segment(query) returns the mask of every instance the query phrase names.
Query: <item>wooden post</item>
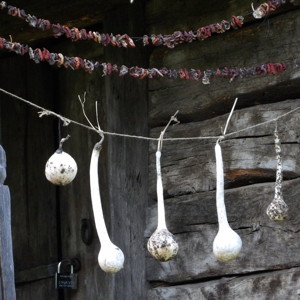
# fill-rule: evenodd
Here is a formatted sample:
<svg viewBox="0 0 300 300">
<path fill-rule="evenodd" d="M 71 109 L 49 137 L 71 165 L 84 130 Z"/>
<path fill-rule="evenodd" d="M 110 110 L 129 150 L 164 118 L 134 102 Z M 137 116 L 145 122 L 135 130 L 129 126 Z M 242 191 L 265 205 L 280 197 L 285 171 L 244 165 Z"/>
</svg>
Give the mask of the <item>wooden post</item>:
<svg viewBox="0 0 300 300">
<path fill-rule="evenodd" d="M 6 177 L 6 157 L 4 149 L 0 145 L 0 300 L 15 300 L 16 298 L 15 286 L 14 273 L 14 268 L 12 247 L 11 224 L 11 217 L 10 192 L 8 186 L 4 186 L 4 181 Z"/>
</svg>

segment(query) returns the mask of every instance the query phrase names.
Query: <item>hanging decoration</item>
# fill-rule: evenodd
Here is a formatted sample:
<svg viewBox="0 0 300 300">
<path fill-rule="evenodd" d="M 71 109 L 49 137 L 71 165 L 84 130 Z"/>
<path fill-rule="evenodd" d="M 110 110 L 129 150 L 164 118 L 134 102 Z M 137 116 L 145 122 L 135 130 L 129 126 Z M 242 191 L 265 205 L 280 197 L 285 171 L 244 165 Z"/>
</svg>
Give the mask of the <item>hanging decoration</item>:
<svg viewBox="0 0 300 300">
<path fill-rule="evenodd" d="M 92 205 L 94 216 L 96 230 L 100 241 L 101 246 L 100 251 L 98 255 L 98 262 L 100 267 L 104 272 L 112 274 L 116 273 L 122 269 L 124 264 L 124 255 L 121 249 L 111 242 L 105 223 L 101 201 L 100 189 L 99 184 L 98 168 L 99 160 L 100 153 L 104 139 L 104 135 L 100 127 L 98 119 L 98 115 L 97 102 L 96 103 L 96 113 L 97 127 L 94 126 L 90 121 L 85 112 L 84 106 L 85 100 L 85 94 L 83 101 L 79 96 L 79 100 L 81 104 L 83 113 L 86 119 L 92 128 L 97 131 L 101 138 L 100 141 L 95 144 L 92 152 L 90 164 L 90 186 Z"/>
<path fill-rule="evenodd" d="M 239 254 L 241 250 L 242 246 L 242 241 L 240 237 L 236 232 L 232 230 L 228 222 L 226 213 L 226 209 L 224 199 L 224 180 L 223 163 L 221 149 L 220 145 L 218 140 L 215 146 L 216 166 L 216 176 L 217 180 L 216 189 L 216 199 L 219 229 L 213 243 L 213 252 L 215 256 L 219 261 L 224 262 L 228 262 L 234 260 Z"/>
<path fill-rule="evenodd" d="M 148 241 L 147 246 L 149 253 L 156 259 L 163 262 L 168 261 L 172 259 L 177 255 L 178 249 L 178 245 L 173 234 L 169 232 L 166 225 L 165 212 L 163 190 L 163 186 L 161 172 L 161 165 L 160 163 L 163 137 L 167 128 L 168 128 L 172 121 L 178 122 L 176 117 L 178 110 L 171 118 L 169 122 L 165 128 L 161 133 L 159 138 L 157 151 L 156 154 L 156 160 L 157 182 L 157 196 L 158 218 L 158 222 L 156 230 L 154 232 L 150 237 Z"/>
<path fill-rule="evenodd" d="M 209 84 L 212 77 L 223 78 L 229 78 L 231 82 L 236 78 L 243 78 L 251 76 L 256 76 L 281 73 L 285 71 L 290 67 L 299 67 L 299 63 L 296 59 L 289 63 L 265 63 L 250 67 L 230 68 L 226 67 L 215 70 L 186 69 L 169 69 L 165 67 L 159 69 L 157 68 L 128 67 L 124 65 L 120 66 L 115 64 L 107 63 L 93 62 L 87 59 L 83 59 L 79 57 L 69 57 L 59 53 L 53 53 L 45 48 L 42 50 L 38 48 L 33 49 L 27 45 L 23 45 L 17 42 L 10 42 L 0 36 L 0 49 L 4 49 L 22 55 L 28 54 L 30 59 L 34 61 L 35 63 L 46 62 L 53 66 L 69 68 L 73 70 L 82 69 L 90 73 L 98 69 L 102 68 L 102 76 L 108 76 L 113 74 L 117 74 L 121 77 L 127 75 L 139 79 L 147 78 L 152 79 L 158 77 L 172 79 L 201 80 L 203 84 Z"/>
<path fill-rule="evenodd" d="M 134 40 L 138 41 L 142 39 L 144 47 L 150 44 L 154 46 L 164 46 L 169 48 L 173 48 L 177 45 L 184 43 L 190 43 L 196 40 L 202 41 L 210 37 L 214 34 L 218 34 L 223 33 L 231 29 L 238 29 L 242 27 L 244 19 L 244 16 L 234 16 L 229 20 L 222 20 L 221 22 L 204 26 L 196 30 L 182 31 L 175 31 L 174 33 L 165 35 L 159 34 L 144 35 L 143 37 L 131 37 L 127 34 L 118 34 L 100 33 L 96 31 L 89 31 L 85 29 L 79 29 L 75 27 L 70 28 L 66 26 L 58 24 L 52 24 L 49 20 L 43 19 L 27 13 L 22 9 L 9 5 L 4 0 L 0 4 L 0 10 L 8 9 L 7 10 L 8 15 L 14 16 L 26 21 L 29 26 L 45 31 L 46 30 L 52 30 L 54 37 L 64 36 L 72 41 L 85 40 L 89 40 L 94 41 L 104 46 L 108 46 L 109 45 L 118 47 L 131 48 L 135 47 Z M 254 9 L 252 4 L 253 14 L 253 18 L 261 18 L 274 11 L 281 6 L 286 3 L 286 0 L 273 0 L 263 3 Z"/>
<path fill-rule="evenodd" d="M 67 36 L 65 37 L 73 41 L 84 40 L 91 40 L 96 42 L 104 46 L 110 45 L 114 46 L 127 48 L 128 47 L 135 47 L 133 40 L 126 34 L 118 34 L 116 35 L 104 33 L 100 33 L 96 31 L 88 31 L 85 29 L 79 29 L 75 27 L 71 28 L 63 25 L 57 24 L 52 24 L 49 20 L 38 18 L 33 15 L 28 14 L 22 9 L 9 5 L 3 0 L 0 4 L 0 9 L 2 10 L 7 9 L 7 13 L 12 16 L 17 17 L 27 22 L 29 26 L 45 31 L 46 30 L 50 30 L 52 29 L 54 37 Z"/>
<path fill-rule="evenodd" d="M 285 219 L 287 217 L 288 213 L 288 206 L 283 199 L 282 194 L 282 177 L 283 179 L 282 170 L 281 145 L 277 130 L 277 126 L 274 132 L 274 140 L 277 163 L 276 177 L 275 188 L 275 195 L 273 200 L 268 207 L 266 211 L 267 214 L 271 220 L 277 221 L 281 221 Z"/>
<path fill-rule="evenodd" d="M 252 2 L 253 17 L 256 19 L 260 19 L 264 17 L 271 12 L 275 11 L 278 7 L 286 3 L 286 0 L 272 0 L 274 1 L 270 1 L 260 4 L 255 10 Z"/>
<path fill-rule="evenodd" d="M 226 134 L 227 129 L 229 122 L 234 110 L 238 98 L 236 98 L 231 111 L 227 120 L 225 128 L 222 136 L 217 141 L 215 146 L 216 168 L 216 201 L 219 229 L 213 243 L 213 252 L 215 256 L 219 261 L 224 262 L 228 262 L 234 260 L 239 254 L 241 250 L 242 246 L 242 241 L 240 237 L 230 226 L 227 219 L 226 209 L 224 199 L 224 172 L 222 154 L 220 142 Z"/>
<path fill-rule="evenodd" d="M 62 138 L 60 142 L 59 147 L 56 151 L 48 160 L 45 167 L 45 175 L 48 181 L 56 185 L 64 185 L 68 184 L 73 181 L 76 176 L 77 172 L 77 164 L 73 157 L 67 153 L 63 151 L 62 146 L 65 141 L 69 139 L 70 135 L 69 134 L 66 138 Z"/>
</svg>

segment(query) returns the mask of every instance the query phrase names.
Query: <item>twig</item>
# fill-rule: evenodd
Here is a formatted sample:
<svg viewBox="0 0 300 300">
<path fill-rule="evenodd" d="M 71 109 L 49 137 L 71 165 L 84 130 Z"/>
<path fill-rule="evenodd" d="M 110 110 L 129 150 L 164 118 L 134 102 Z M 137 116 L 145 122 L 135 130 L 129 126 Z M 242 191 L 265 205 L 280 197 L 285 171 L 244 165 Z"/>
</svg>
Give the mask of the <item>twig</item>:
<svg viewBox="0 0 300 300">
<path fill-rule="evenodd" d="M 86 116 L 85 108 L 86 96 L 86 92 L 84 92 L 83 99 L 84 100 L 82 100 L 79 94 L 78 97 L 78 98 L 81 104 L 83 114 L 85 118 L 91 127 L 98 132 L 97 128 L 95 128 L 91 121 L 89 119 L 87 115 Z"/>
<path fill-rule="evenodd" d="M 173 116 L 172 116 L 164 129 L 160 134 L 158 141 L 158 149 L 156 150 L 161 151 L 163 142 L 163 137 L 166 131 L 169 126 L 173 121 L 176 122 L 177 125 L 179 122 L 176 116 L 178 114 L 179 110 L 177 110 Z"/>
<path fill-rule="evenodd" d="M 225 128 L 223 132 L 223 136 L 225 137 L 229 122 L 231 118 L 235 108 L 236 104 L 238 100 L 238 98 L 236 98 L 233 105 L 230 113 L 226 122 Z"/>
</svg>

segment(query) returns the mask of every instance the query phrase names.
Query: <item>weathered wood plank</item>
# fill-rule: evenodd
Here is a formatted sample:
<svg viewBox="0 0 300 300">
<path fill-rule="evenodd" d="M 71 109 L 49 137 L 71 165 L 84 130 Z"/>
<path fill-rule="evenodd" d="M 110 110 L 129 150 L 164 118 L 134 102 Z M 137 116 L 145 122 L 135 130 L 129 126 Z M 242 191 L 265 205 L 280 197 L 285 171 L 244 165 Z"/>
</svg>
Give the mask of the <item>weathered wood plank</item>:
<svg viewBox="0 0 300 300">
<path fill-rule="evenodd" d="M 175 300 L 179 299 L 194 300 L 218 300 L 222 299 L 239 300 L 252 300 L 257 299 L 261 300 L 298 299 L 300 292 L 299 288 L 300 280 L 300 268 L 292 268 L 292 269 L 281 271 L 277 271 L 240 277 L 225 277 L 218 280 L 214 280 L 202 283 L 189 284 L 170 287 L 158 287 L 149 291 L 147 300 Z"/>
<path fill-rule="evenodd" d="M 213 79 L 211 85 L 204 85 L 199 81 L 174 80 L 164 79 L 149 81 L 149 121 L 152 126 L 165 122 L 176 110 L 180 110 L 182 121 L 192 121 L 205 120 L 230 110 L 230 99 L 239 96 L 239 107 L 247 107 L 255 104 L 275 102 L 290 98 L 295 98 L 299 91 L 299 69 L 292 68 L 284 73 L 276 75 L 250 77 L 246 79 L 237 79 L 230 83 L 225 79 Z M 171 50 L 158 48 L 151 54 L 150 66 L 154 67 L 187 68 L 214 69 L 221 67 L 240 67 L 253 66 L 266 62 L 278 62 L 295 59 L 298 47 L 297 38 L 298 40 L 300 24 L 299 9 L 285 14 L 268 19 L 268 26 L 254 24 L 240 30 L 209 39 L 204 42 L 184 45 Z"/>
<path fill-rule="evenodd" d="M 23 269 L 29 260 L 26 256 L 26 250 L 28 246 L 28 239 L 23 230 L 27 228 L 26 205 L 26 180 L 26 163 L 25 154 L 23 151 L 25 147 L 26 127 L 26 121 L 27 111 L 22 104 L 14 102 L 14 100 L 5 95 L 0 95 L 1 103 L 1 124 L 2 146 L 6 149 L 7 161 L 10 163 L 7 169 L 8 177 L 5 183 L 10 187 L 11 199 L 11 212 L 17 211 L 17 214 L 12 213 L 12 232 L 15 269 Z M 1 81 L 1 87 L 5 89 L 11 90 L 18 95 L 26 97 L 26 84 L 24 78 L 24 73 L 26 70 L 26 63 L 23 58 L 18 58 L 13 59 L 11 58 L 5 60 L 1 59 L 0 69 Z M 8 74 L 8 70 L 13 73 Z M 20 233 L 18 237 L 16 233 Z M 15 70 L 19 71 L 13 72 Z"/>
<path fill-rule="evenodd" d="M 17 272 L 16 271 L 15 278 L 16 284 L 23 284 L 29 282 L 37 281 L 42 279 L 51 278 L 54 280 L 55 273 L 57 272 L 57 263 L 51 263 L 53 264 L 46 265 L 42 265 L 29 269 L 24 270 Z"/>
<path fill-rule="evenodd" d="M 4 149 L 0 145 L 0 168 L 1 172 L 0 193 L 0 253 L 0 279 L 1 283 L 0 288 L 0 298 L 3 300 L 15 300 L 16 296 L 14 274 L 14 264 L 12 246 L 11 223 L 11 203 L 10 194 L 8 186 L 4 185 L 3 184 L 5 177 L 6 159 Z"/>
<path fill-rule="evenodd" d="M 17 295 L 17 299 L 27 300 L 38 299 L 51 299 L 55 300 L 59 299 L 58 296 L 58 292 L 59 291 L 55 290 L 54 284 L 54 280 L 53 278 L 50 278 L 46 279 L 40 280 L 33 282 L 29 284 L 24 284 L 17 286 L 16 291 Z"/>
<path fill-rule="evenodd" d="M 53 118 L 39 118 L 37 111 L 28 107 L 26 126 L 26 132 L 24 137 L 24 149 L 26 169 L 25 168 L 26 184 L 26 193 L 27 205 L 26 216 L 28 224 L 27 232 L 28 250 L 29 261 L 24 269 L 45 265 L 50 263 L 57 262 L 58 248 L 57 208 L 56 195 L 56 188 L 48 182 L 45 176 L 45 165 L 50 156 L 48 152 L 53 151 L 57 127 L 57 121 Z M 56 90 L 49 88 L 55 83 L 54 75 L 51 70 L 45 65 L 34 65 L 30 62 L 27 62 L 27 97 L 34 102 L 50 109 L 55 107 L 54 100 L 56 96 Z"/>
<path fill-rule="evenodd" d="M 111 137 L 106 139 L 108 143 L 107 152 L 108 167 L 107 174 L 108 178 L 107 197 L 111 207 L 110 215 L 111 219 L 112 237 L 124 252 L 125 258 L 124 268 L 114 279 L 111 297 L 101 299 L 146 299 L 147 283 L 145 279 L 145 257 L 144 240 L 145 208 L 148 202 L 147 194 L 148 190 L 147 174 L 148 168 L 148 143 L 140 140 Z M 137 81 L 132 78 L 106 77 L 106 95 L 107 131 L 122 132 L 129 134 L 148 135 L 147 118 L 147 81 Z M 145 31 L 144 1 L 134 1 L 133 7 L 118 7 L 111 15 L 106 18 L 104 29 L 112 28 L 114 32 L 120 28 L 128 32 L 134 30 L 138 36 L 142 35 Z M 148 61 L 147 50 L 139 48 L 122 51 L 118 49 L 107 49 L 105 51 L 105 61 L 113 61 L 118 64 L 133 65 L 147 65 Z"/>
<path fill-rule="evenodd" d="M 46 148 L 54 149 L 54 119 L 44 118 L 38 118 L 37 112 L 9 97 L 1 95 L 1 104 L 2 138 L 3 144 L 7 151 L 8 163 L 8 176 L 7 183 L 10 187 L 12 196 L 12 229 L 16 272 L 57 261 L 58 252 L 57 245 L 56 208 L 55 187 L 51 186 L 45 178 L 44 173 L 45 163 L 49 157 Z M 53 99 L 54 89 L 49 88 L 53 85 L 51 70 L 41 65 L 33 65 L 22 58 L 14 58 L 1 59 L 0 73 L 1 77 L 1 87 L 50 109 L 53 108 Z M 52 289 L 52 293 L 47 292 L 48 296 L 55 300 L 56 291 Z M 17 290 L 27 289 L 24 285 L 20 285 Z"/>
<path fill-rule="evenodd" d="M 162 2 L 158 0 L 146 1 L 147 27 L 147 32 L 152 33 L 159 34 L 157 33 L 169 34 L 179 30 L 183 31 L 186 30 L 188 31 L 193 29 L 195 30 L 203 26 L 219 22 L 222 20 L 229 20 L 234 15 L 240 15 L 247 16 L 246 19 L 247 23 L 253 22 L 253 18 L 249 16 L 249 15 L 252 10 L 248 0 L 242 0 L 222 1 L 214 0 L 207 2 L 194 0 L 184 1 L 176 1 L 176 2 L 169 0 Z M 295 8 L 288 3 L 274 12 Z M 255 8 L 261 3 L 261 1 L 254 4 Z M 293 1 L 295 6 L 297 1 Z"/>
<path fill-rule="evenodd" d="M 215 188 L 215 165 L 214 148 L 215 140 L 203 140 L 189 141 L 165 141 L 162 150 L 162 170 L 164 185 L 164 193 L 168 196 L 211 190 Z M 231 187 L 258 182 L 274 180 L 275 176 L 276 160 L 273 140 L 274 122 L 242 132 L 225 140 L 222 144 L 224 162 L 226 186 Z M 296 112 L 278 120 L 279 134 L 282 144 L 282 150 L 284 177 L 287 179 L 299 176 L 300 170 L 297 162 L 299 154 L 299 113 Z M 227 133 L 236 131 L 258 123 L 273 119 L 299 106 L 300 100 L 296 99 L 273 104 L 261 105 L 246 109 L 236 110 L 232 117 Z M 225 125 L 228 114 L 201 122 L 195 122 L 171 126 L 164 137 L 218 136 Z M 151 197 L 156 198 L 155 153 L 157 146 L 154 142 L 150 144 L 149 187 Z M 151 136 L 158 137 L 162 128 L 151 129 Z"/>
<path fill-rule="evenodd" d="M 243 247 L 239 257 L 234 261 L 226 264 L 218 262 L 212 252 L 212 244 L 218 229 L 215 202 L 215 191 L 183 196 L 166 200 L 167 224 L 170 231 L 174 233 L 179 245 L 179 252 L 175 260 L 162 264 L 147 256 L 147 279 L 151 281 L 178 282 L 222 276 L 243 274 L 265 270 L 283 269 L 297 266 L 300 258 L 298 254 L 300 231 L 298 216 L 299 198 L 299 188 L 300 178 L 284 182 L 283 195 L 290 208 L 288 220 L 277 223 L 270 220 L 264 212 L 274 196 L 274 183 L 258 184 L 234 189 L 226 190 L 225 195 L 228 217 L 230 224 L 239 234 L 243 241 Z M 149 212 L 148 225 L 145 233 L 148 237 L 155 228 L 156 220 L 156 206 L 153 206 Z"/>
</svg>

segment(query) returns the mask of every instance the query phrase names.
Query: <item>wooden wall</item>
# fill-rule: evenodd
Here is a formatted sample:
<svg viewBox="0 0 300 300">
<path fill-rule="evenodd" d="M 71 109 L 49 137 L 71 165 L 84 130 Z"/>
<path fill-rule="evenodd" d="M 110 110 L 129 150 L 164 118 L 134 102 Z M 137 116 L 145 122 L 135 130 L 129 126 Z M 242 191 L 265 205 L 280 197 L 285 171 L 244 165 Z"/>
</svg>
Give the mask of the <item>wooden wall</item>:
<svg viewBox="0 0 300 300">
<path fill-rule="evenodd" d="M 44 164 L 58 146 L 57 120 L 47 117 L 39 119 L 36 111 L 0 93 L 1 128 L 0 132 L 1 142 L 7 153 L 8 175 L 6 183 L 11 188 L 13 238 L 17 291 L 17 299 L 102 300 L 145 299 L 151 300 L 248 299 L 298 299 L 300 278 L 299 264 L 300 256 L 298 209 L 299 205 L 299 113 L 292 114 L 278 121 L 284 167 L 284 197 L 290 208 L 289 218 L 285 222 L 275 223 L 269 220 L 265 213 L 266 208 L 273 198 L 276 162 L 273 140 L 274 123 L 243 132 L 222 142 L 224 158 L 227 213 L 230 224 L 242 237 L 243 248 L 238 260 L 227 264 L 217 262 L 212 253 L 212 243 L 218 229 L 215 202 L 215 165 L 214 140 L 169 142 L 163 144 L 162 167 L 168 228 L 174 233 L 179 244 L 179 254 L 173 261 L 162 263 L 155 261 L 146 251 L 146 241 L 156 227 L 155 154 L 156 144 L 116 137 L 106 137 L 99 167 L 104 213 L 112 239 L 125 253 L 125 268 L 113 277 L 103 273 L 98 266 L 97 257 L 100 247 L 95 231 L 92 243 L 86 246 L 81 239 L 81 226 L 83 218 L 93 220 L 90 200 L 88 168 L 91 152 L 98 136 L 77 126 L 62 127 L 61 135 L 71 134 L 71 138 L 65 145 L 65 150 L 76 159 L 79 169 L 77 177 L 71 185 L 56 189 L 44 179 Z M 115 76 L 104 78 L 98 73 L 90 75 L 84 72 L 52 68 L 44 64 L 36 65 L 31 61 L 13 54 L 0 56 L 1 87 L 81 122 L 85 122 L 76 96 L 87 92 L 86 112 L 94 122 L 94 101 L 99 101 L 101 127 L 108 131 L 157 137 L 171 116 L 178 110 L 181 123 L 168 129 L 166 137 L 220 135 L 235 97 L 240 97 L 228 129 L 230 132 L 274 118 L 300 105 L 299 68 L 291 69 L 283 74 L 237 79 L 230 83 L 225 79 L 212 79 L 210 86 L 194 81 L 161 79 L 139 80 Z M 299 30 L 299 8 L 288 3 L 284 8 L 264 19 L 254 22 L 250 17 L 242 29 L 214 36 L 204 41 L 181 45 L 173 49 L 138 46 L 136 50 L 104 48 L 92 43 L 72 43 L 62 40 L 41 40 L 46 34 L 36 35 L 34 30 L 11 32 L 18 41 L 40 41 L 35 45 L 71 55 L 129 66 L 214 69 L 221 67 L 251 66 L 266 62 L 279 62 L 298 58 Z M 106 3 L 89 1 L 81 12 L 81 1 L 59 3 L 55 1 L 48 11 L 29 0 L 27 10 L 55 21 L 114 33 L 125 32 L 133 36 L 140 36 L 144 33 L 171 33 L 177 30 L 190 30 L 229 18 L 234 14 L 244 14 L 251 11 L 250 1 L 203 1 L 135 0 L 132 5 L 124 1 Z M 77 258 L 81 263 L 78 291 L 57 292 L 54 288 L 54 275 L 57 262 L 63 258 Z M 0 28 L 1 34 L 15 22 L 4 16 Z M 70 14 L 60 18 L 64 6 Z"/>
<path fill-rule="evenodd" d="M 148 293 L 148 300 L 179 299 L 298 299 L 300 249 L 298 221 L 299 193 L 299 114 L 296 112 L 278 121 L 279 134 L 282 141 L 282 152 L 284 168 L 284 180 L 283 189 L 284 197 L 290 208 L 289 218 L 280 224 L 270 221 L 265 212 L 274 195 L 274 188 L 276 163 L 273 139 L 274 123 L 248 130 L 228 138 L 222 143 L 225 173 L 225 198 L 230 225 L 243 239 L 243 248 L 237 260 L 229 263 L 218 263 L 212 252 L 212 244 L 218 229 L 215 200 L 215 173 L 214 140 L 164 142 L 162 154 L 162 168 L 168 228 L 175 236 L 179 244 L 179 254 L 173 261 L 160 263 L 148 255 L 146 265 L 146 277 L 151 287 Z M 224 126 L 235 97 L 240 98 L 227 132 L 235 131 L 276 117 L 300 105 L 299 69 L 291 69 L 280 75 L 237 79 L 230 83 L 225 79 L 212 79 L 210 85 L 204 85 L 200 82 L 181 80 L 149 80 L 149 123 L 151 127 L 151 136 L 158 137 L 161 130 L 175 111 L 179 110 L 178 118 L 182 123 L 169 128 L 165 137 L 218 136 Z M 178 46 L 174 49 L 155 48 L 150 57 L 150 66 L 157 67 L 215 69 L 222 67 L 254 66 L 266 62 L 279 62 L 298 58 L 298 52 L 300 32 L 298 24 L 300 12 L 296 6 L 288 5 L 285 9 L 263 20 L 247 22 L 241 30 L 220 34 L 203 41 Z M 178 29 L 183 30 L 193 29 L 229 18 L 233 15 L 252 11 L 249 1 L 163 1 L 152 0 L 147 3 L 147 16 L 148 32 L 171 33 Z M 149 150 L 149 191 L 150 203 L 145 234 L 146 240 L 155 229 L 157 220 L 155 158 L 156 144 L 151 143 Z"/>
<path fill-rule="evenodd" d="M 124 269 L 116 275 L 105 274 L 100 268 L 97 259 L 100 247 L 94 225 L 89 186 L 89 163 L 94 144 L 99 140 L 99 136 L 82 128 L 71 125 L 67 127 L 61 126 L 61 136 L 70 134 L 71 138 L 64 145 L 64 150 L 74 157 L 78 165 L 78 173 L 76 179 L 70 185 L 63 187 L 55 187 L 48 182 L 44 175 L 45 163 L 58 147 L 58 121 L 50 117 L 38 118 L 37 111 L 1 93 L 1 141 L 7 152 L 8 166 L 8 184 L 12 191 L 12 222 L 17 291 L 17 300 L 38 299 L 49 300 L 60 299 L 97 299 L 110 300 L 135 297 L 140 300 L 146 298 L 147 284 L 145 277 L 145 260 L 146 252 L 144 240 L 145 219 L 147 203 L 148 159 L 148 142 L 107 136 L 104 143 L 99 166 L 102 201 L 105 217 L 112 241 L 122 249 L 125 255 Z M 1 87 L 40 105 L 53 110 L 67 117 L 86 124 L 77 96 L 86 93 L 86 113 L 95 125 L 95 100 L 99 103 L 100 124 L 105 131 L 144 135 L 148 135 L 147 112 L 147 81 L 137 81 L 131 78 L 125 80 L 117 76 L 110 78 L 103 78 L 99 72 L 89 74 L 84 72 L 52 68 L 45 64 L 36 65 L 28 59 L 6 54 L 1 59 L 0 75 L 1 79 Z M 147 51 L 119 49 L 110 48 L 107 52 L 100 46 L 95 43 L 71 43 L 67 41 L 50 39 L 36 42 L 35 46 L 43 47 L 72 56 L 79 56 L 89 59 L 130 65 L 134 64 L 147 65 Z M 92 28 L 99 31 L 104 27 L 109 32 L 118 32 L 120 28 L 131 35 L 136 33 L 141 35 L 144 31 L 143 1 L 130 6 L 127 1 L 125 6 L 120 5 L 111 11 L 109 15 Z M 62 259 L 77 259 L 80 263 L 78 272 L 79 285 L 77 290 L 56 291 L 54 287 L 54 276 L 57 264 Z M 94 233 L 92 243 L 87 246 L 83 241 L 81 235 L 82 221 L 90 218 Z M 103 11 L 93 12 L 90 6 L 89 14 L 103 17 Z M 91 20 L 85 23 L 81 21 L 82 26 L 88 26 Z M 34 35 L 33 40 L 41 38 Z"/>
</svg>

